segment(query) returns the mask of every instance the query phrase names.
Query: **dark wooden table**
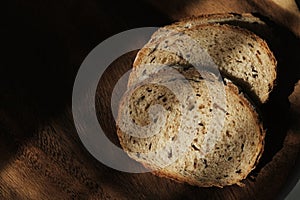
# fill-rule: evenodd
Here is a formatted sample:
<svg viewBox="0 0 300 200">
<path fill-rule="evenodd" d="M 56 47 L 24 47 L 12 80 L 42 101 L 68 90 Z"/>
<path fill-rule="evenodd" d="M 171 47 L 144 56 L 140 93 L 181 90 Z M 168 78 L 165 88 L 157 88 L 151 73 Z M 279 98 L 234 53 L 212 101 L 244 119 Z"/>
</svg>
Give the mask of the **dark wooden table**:
<svg viewBox="0 0 300 200">
<path fill-rule="evenodd" d="M 288 107 L 288 96 L 294 91 L 294 85 L 300 78 L 298 53 L 300 49 L 299 40 L 291 32 L 289 37 L 282 40 L 291 42 L 287 46 L 292 48 L 284 50 L 283 63 L 290 63 L 280 69 L 281 78 L 278 91 L 273 94 L 274 100 L 263 108 L 267 113 L 268 137 L 266 143 L 266 152 L 258 168 L 244 181 L 246 187 L 232 186 L 222 188 L 198 188 L 157 177 L 149 173 L 139 174 L 131 174 L 117 171 L 106 166 L 94 159 L 81 143 L 74 126 L 71 109 L 72 89 L 76 73 L 84 59 L 92 49 L 105 39 L 119 32 L 137 27 L 160 26 L 170 23 L 180 18 L 204 13 L 223 12 L 259 12 L 268 16 L 277 23 L 286 26 L 285 32 L 291 31 L 296 35 L 300 35 L 296 11 L 285 9 L 269 1 L 242 1 L 193 1 L 135 1 L 107 1 L 97 0 L 75 1 L 64 0 L 55 2 L 48 0 L 41 1 L 33 0 L 24 1 L 15 0 L 4 3 L 0 27 L 1 36 L 0 103 L 0 199 L 273 199 L 278 196 L 292 184 L 292 179 L 296 169 L 300 145 L 300 102 L 300 87 L 289 97 L 292 106 Z M 111 140 L 118 143 L 115 133 L 115 127 L 110 108 L 111 93 L 118 78 L 131 67 L 136 50 L 121 57 L 111 64 L 101 80 L 98 89 L 98 116 Z M 270 5 L 267 9 L 263 4 Z"/>
</svg>

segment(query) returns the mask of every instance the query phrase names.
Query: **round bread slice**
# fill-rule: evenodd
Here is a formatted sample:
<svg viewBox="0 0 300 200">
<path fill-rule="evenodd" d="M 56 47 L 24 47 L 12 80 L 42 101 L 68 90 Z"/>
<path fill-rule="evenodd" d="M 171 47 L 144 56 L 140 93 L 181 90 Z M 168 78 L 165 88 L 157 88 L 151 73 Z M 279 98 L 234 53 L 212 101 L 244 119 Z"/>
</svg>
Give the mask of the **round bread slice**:
<svg viewBox="0 0 300 200">
<path fill-rule="evenodd" d="M 175 30 L 189 29 L 199 25 L 208 24 L 224 24 L 236 26 L 250 31 L 257 35 L 267 42 L 271 50 L 275 53 L 279 53 L 282 46 L 280 43 L 280 37 L 277 32 L 279 31 L 274 28 L 274 23 L 268 19 L 262 16 L 259 17 L 254 15 L 251 13 L 217 13 L 215 14 L 207 14 L 185 18 L 181 19 L 181 20 L 170 25 L 165 26 L 169 29 L 177 29 Z M 155 34 L 152 35 L 155 37 Z M 157 33 L 159 34 L 159 30 Z"/>
<path fill-rule="evenodd" d="M 232 82 L 228 81 L 224 82 L 209 72 L 199 72 L 194 69 L 187 69 L 180 74 L 162 71 L 153 75 L 129 89 L 122 99 L 119 109 L 117 123 L 117 133 L 122 147 L 132 159 L 140 162 L 153 171 L 156 175 L 202 187 L 216 186 L 221 187 L 234 184 L 239 184 L 241 180 L 245 179 L 250 172 L 256 165 L 263 151 L 265 133 L 257 113 L 251 104 Z"/>
<path fill-rule="evenodd" d="M 134 63 L 134 67 L 129 80 L 129 86 L 135 83 L 141 76 L 151 74 L 155 68 L 148 68 L 149 64 L 179 65 L 184 66 L 198 64 L 199 60 L 203 60 L 201 56 L 195 49 L 199 49 L 207 53 L 212 58 L 212 62 L 217 66 L 223 76 L 227 77 L 240 85 L 253 99 L 259 103 L 263 103 L 267 101 L 270 92 L 272 91 L 276 77 L 276 60 L 266 42 L 252 32 L 235 26 L 214 24 L 195 25 L 191 28 L 186 28 L 179 26 L 169 26 L 159 29 L 150 40 L 138 53 Z M 211 65 L 201 67 L 211 67 Z M 197 58 L 198 54 L 201 57 Z"/>
</svg>

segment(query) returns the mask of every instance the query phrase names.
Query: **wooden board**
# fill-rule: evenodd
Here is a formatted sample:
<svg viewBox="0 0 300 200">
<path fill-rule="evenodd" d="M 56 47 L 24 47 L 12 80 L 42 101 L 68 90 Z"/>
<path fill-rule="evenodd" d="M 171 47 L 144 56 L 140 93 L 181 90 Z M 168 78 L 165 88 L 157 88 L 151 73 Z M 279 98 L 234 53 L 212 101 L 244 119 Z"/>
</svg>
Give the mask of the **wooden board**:
<svg viewBox="0 0 300 200">
<path fill-rule="evenodd" d="M 5 51 L 0 70 L 0 156 L 0 199 L 275 199 L 292 183 L 300 148 L 300 111 L 299 101 L 300 85 L 289 98 L 292 103 L 288 108 L 288 97 L 294 90 L 294 85 L 300 78 L 299 58 L 297 57 L 300 47 L 293 45 L 300 40 L 295 38 L 287 40 L 293 48 L 286 49 L 284 57 L 288 66 L 281 66 L 279 88 L 273 95 L 271 101 L 263 109 L 267 119 L 268 133 L 265 152 L 258 168 L 244 181 L 246 187 L 230 186 L 223 188 L 199 188 L 157 177 L 149 173 L 139 174 L 131 174 L 117 171 L 106 166 L 94 159 L 81 143 L 72 120 L 71 105 L 72 88 L 76 73 L 86 55 L 104 39 L 117 33 L 131 28 L 147 26 L 159 26 L 170 23 L 179 18 L 202 13 L 259 11 L 264 13 L 278 23 L 291 27 L 288 23 L 284 23 L 283 17 L 280 13 L 274 17 L 256 1 L 240 3 L 236 1 L 217 1 L 185 1 L 184 5 L 175 1 L 171 4 L 166 1 L 141 1 L 137 2 L 123 1 L 114 2 L 90 0 L 84 1 L 72 1 L 62 0 L 58 5 L 52 1 L 10 1 L 6 10 L 2 28 L 2 46 Z M 107 135 L 113 142 L 118 143 L 115 133 L 115 126 L 110 108 L 111 93 L 117 80 L 130 68 L 136 54 L 135 50 L 119 58 L 109 66 L 99 84 L 97 102 L 98 117 Z M 284 12 L 290 13 L 287 8 L 276 7 L 276 9 L 284 9 Z M 297 35 L 297 29 L 291 28 L 293 32 Z"/>
</svg>

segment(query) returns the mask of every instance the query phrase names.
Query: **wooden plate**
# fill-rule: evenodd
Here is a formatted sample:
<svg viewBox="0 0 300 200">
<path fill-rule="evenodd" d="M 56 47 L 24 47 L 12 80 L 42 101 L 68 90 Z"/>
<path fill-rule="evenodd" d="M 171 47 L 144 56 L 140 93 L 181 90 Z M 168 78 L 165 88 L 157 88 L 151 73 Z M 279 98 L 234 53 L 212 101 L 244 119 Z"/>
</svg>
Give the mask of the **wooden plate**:
<svg viewBox="0 0 300 200">
<path fill-rule="evenodd" d="M 1 70 L 0 117 L 1 152 L 0 161 L 0 199 L 7 199 L 272 199 L 283 196 L 290 190 L 299 174 L 299 162 L 300 136 L 300 107 L 299 103 L 300 93 L 299 86 L 294 91 L 294 85 L 300 79 L 299 40 L 286 29 L 281 27 L 284 32 L 282 39 L 283 48 L 282 64 L 279 69 L 280 78 L 277 87 L 268 103 L 262 109 L 268 133 L 266 140 L 266 150 L 259 165 L 244 182 L 246 187 L 230 186 L 223 188 L 199 188 L 157 177 L 149 173 L 139 174 L 131 174 L 117 171 L 102 164 L 92 157 L 82 144 L 79 138 L 72 119 L 71 102 L 72 87 L 77 71 L 85 57 L 93 48 L 106 38 L 122 31 L 132 28 L 150 26 L 159 26 L 171 23 L 176 19 L 194 14 L 231 11 L 240 12 L 258 11 L 257 7 L 251 4 L 238 1 L 219 1 L 211 4 L 206 1 L 187 1 L 182 4 L 173 3 L 172 9 L 164 9 L 164 3 L 158 4 L 141 1 L 137 2 L 125 1 L 112 2 L 106 1 L 72 1 L 62 0 L 59 5 L 51 1 L 32 2 L 16 0 L 9 3 L 5 15 L 8 20 L 3 25 L 2 30 L 4 39 L 1 44 L 6 51 L 3 57 Z M 108 136 L 114 143 L 118 144 L 115 132 L 115 125 L 111 109 L 111 95 L 117 80 L 130 68 L 136 53 L 135 51 L 120 57 L 109 66 L 99 83 L 97 102 L 101 102 L 97 107 L 99 121 Z M 116 95 L 121 95 L 121 91 L 116 90 Z M 290 106 L 288 99 L 292 102 Z"/>
</svg>

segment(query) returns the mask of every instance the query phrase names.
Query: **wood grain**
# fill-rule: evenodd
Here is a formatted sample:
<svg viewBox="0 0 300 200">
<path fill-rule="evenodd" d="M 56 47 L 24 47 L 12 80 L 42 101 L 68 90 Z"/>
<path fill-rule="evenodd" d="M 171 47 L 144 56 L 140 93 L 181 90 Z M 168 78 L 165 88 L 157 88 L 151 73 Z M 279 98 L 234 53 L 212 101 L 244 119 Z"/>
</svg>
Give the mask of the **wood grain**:
<svg viewBox="0 0 300 200">
<path fill-rule="evenodd" d="M 299 107 L 298 103 L 300 91 L 299 84 L 294 91 L 294 85 L 300 78 L 297 53 L 300 49 L 299 40 L 288 34 L 289 39 L 284 42 L 287 48 L 283 49 L 278 88 L 269 104 L 264 107 L 263 111 L 268 119 L 266 123 L 269 128 L 266 151 L 258 168 L 244 181 L 245 187 L 233 186 L 222 188 L 198 188 L 157 177 L 149 173 L 133 174 L 119 172 L 104 165 L 93 158 L 81 143 L 76 131 L 72 117 L 71 106 L 72 87 L 77 71 L 86 55 L 100 42 L 116 33 L 132 28 L 146 26 L 158 26 L 170 23 L 179 18 L 197 14 L 219 12 L 244 12 L 256 11 L 265 12 L 258 6 L 259 2 L 222 1 L 196 0 L 170 2 L 164 0 L 159 1 L 118 1 L 114 2 L 90 0 L 84 1 L 74 1 L 62 0 L 59 4 L 46 0 L 42 1 L 30 0 L 26 1 L 16 0 L 10 2 L 5 10 L 6 21 L 1 22 L 3 35 L 1 43 L 4 50 L 0 74 L 0 199 L 273 199 L 278 196 L 288 183 L 298 159 L 300 146 Z M 124 55 L 110 65 L 99 84 L 96 101 L 98 118 L 107 135 L 114 143 L 118 144 L 113 117 L 110 108 L 112 91 L 118 78 L 131 68 L 136 51 Z M 285 15 L 278 14 L 273 18 L 284 21 Z M 292 106 L 287 108 L 289 95 Z M 281 23 L 289 28 L 291 24 Z"/>
</svg>

